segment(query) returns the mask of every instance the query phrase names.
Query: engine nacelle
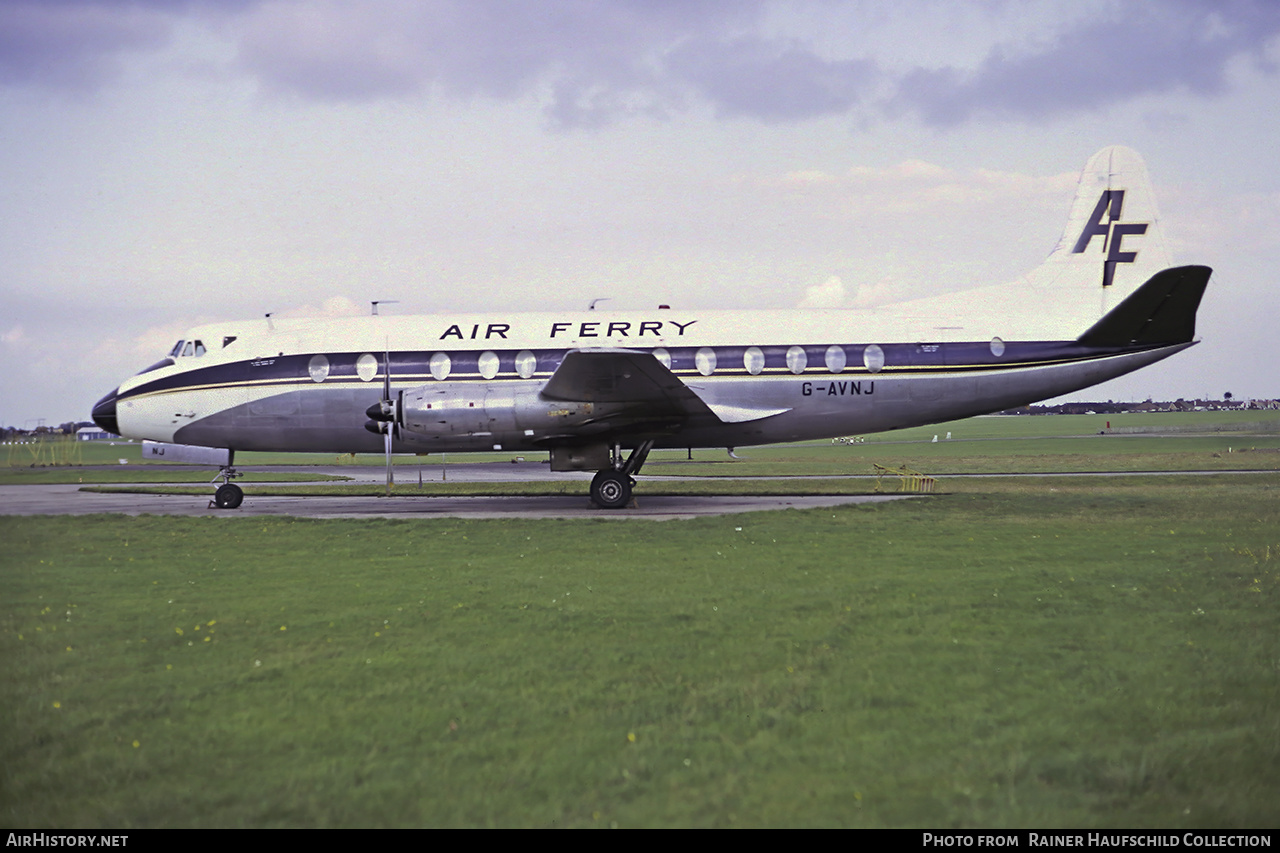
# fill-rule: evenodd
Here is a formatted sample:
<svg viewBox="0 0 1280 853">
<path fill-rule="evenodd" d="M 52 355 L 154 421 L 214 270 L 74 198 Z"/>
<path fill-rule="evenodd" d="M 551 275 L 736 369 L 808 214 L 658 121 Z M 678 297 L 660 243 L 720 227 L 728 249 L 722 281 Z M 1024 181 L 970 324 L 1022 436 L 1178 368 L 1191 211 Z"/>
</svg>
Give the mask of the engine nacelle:
<svg viewBox="0 0 1280 853">
<path fill-rule="evenodd" d="M 474 382 L 435 382 L 402 392 L 400 399 L 400 420 L 402 429 L 426 436 L 490 435 L 515 433 L 530 437 L 558 434 L 568 428 L 582 425 L 596 416 L 596 406 L 588 402 L 549 401 L 540 398 L 537 387 L 517 389 Z"/>
</svg>

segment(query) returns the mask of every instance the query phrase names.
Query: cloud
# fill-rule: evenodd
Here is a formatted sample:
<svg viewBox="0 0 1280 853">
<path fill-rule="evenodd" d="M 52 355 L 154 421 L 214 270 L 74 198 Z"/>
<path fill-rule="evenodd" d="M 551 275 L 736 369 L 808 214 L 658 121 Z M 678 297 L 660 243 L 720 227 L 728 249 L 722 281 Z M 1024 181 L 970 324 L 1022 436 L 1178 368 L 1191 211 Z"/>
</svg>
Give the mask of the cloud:
<svg viewBox="0 0 1280 853">
<path fill-rule="evenodd" d="M 564 127 L 599 126 L 627 114 L 662 114 L 685 107 L 691 94 L 703 95 L 724 113 L 785 118 L 847 108 L 850 98 L 830 67 L 801 46 L 728 35 L 755 25 L 762 2 L 600 3 L 577 0 L 538 4 L 481 2 L 380 3 L 376 5 L 330 0 L 319 3 L 280 2 L 262 5 L 236 24 L 240 63 L 268 89 L 321 100 L 349 101 L 426 96 L 429 92 L 464 98 L 514 99 L 538 92 L 550 120 Z"/>
<path fill-rule="evenodd" d="M 666 57 L 665 66 L 675 78 L 692 87 L 722 115 L 733 117 L 750 117 L 766 121 L 794 121 L 846 112 L 858 103 L 880 76 L 876 64 L 868 60 L 827 60 L 795 41 L 783 42 L 752 37 L 732 39 L 687 41 Z"/>
<path fill-rule="evenodd" d="M 850 307 L 866 309 L 902 301 L 917 295 L 915 283 L 892 276 L 887 276 L 858 286 L 855 297 L 844 307 Z"/>
<path fill-rule="evenodd" d="M 553 124 L 563 127 L 595 127 L 635 114 L 665 115 L 705 102 L 721 116 L 785 122 L 843 113 L 859 103 L 880 75 L 874 62 L 860 57 L 823 57 L 807 39 L 764 35 L 768 13 L 781 7 L 758 0 L 729 3 L 706 0 L 671 2 L 567 0 L 539 3 L 511 3 L 492 0 L 388 0 L 373 4 L 351 0 L 249 0 L 223 5 L 207 0 L 150 0 L 123 5 L 102 0 L 70 0 L 60 3 L 23 0 L 0 8 L 0 83 L 91 90 L 109 84 L 128 56 L 164 49 L 180 23 L 189 23 L 231 44 L 230 69 L 249 75 L 267 92 L 321 102 L 361 103 L 383 99 L 410 100 L 437 96 L 510 100 L 535 95 Z"/>
<path fill-rule="evenodd" d="M 890 111 L 912 110 L 931 126 L 951 127 L 981 115 L 1030 122 L 1067 112 L 1096 111 L 1143 96 L 1185 90 L 1205 97 L 1225 91 L 1230 62 L 1243 55 L 1272 71 L 1267 55 L 1268 45 L 1280 32 L 1280 5 L 1262 0 L 1219 4 L 1186 0 L 1159 4 L 1124 3 L 1114 6 L 1114 14 L 1088 20 L 1045 44 L 1029 48 L 1011 44 L 997 45 L 976 68 L 917 68 L 904 73 L 889 104 Z"/>
<path fill-rule="evenodd" d="M 1051 9 L 1005 16 L 1019 23 L 991 47 L 979 46 L 977 63 L 930 65 L 927 50 L 911 45 L 922 59 L 902 63 L 901 35 L 908 23 L 922 45 L 945 36 L 939 6 L 906 3 L 888 13 L 814 5 L 803 9 L 763 0 L 669 2 L 569 0 L 519 4 L 494 0 L 236 0 L 137 0 L 128 4 L 103 0 L 18 0 L 0 5 L 0 84 L 92 91 L 110 83 L 130 56 L 157 53 L 170 44 L 180 24 L 228 43 L 228 70 L 248 75 L 266 92 L 314 101 L 349 103 L 444 98 L 536 99 L 551 122 L 563 128 L 600 127 L 632 114 L 666 116 L 705 104 L 721 117 L 783 123 L 876 110 L 888 115 L 913 114 L 932 127 L 951 127 L 981 116 L 1034 123 L 1063 113 L 1100 110 L 1147 95 L 1183 90 L 1210 97 L 1229 88 L 1229 67 L 1242 56 L 1269 74 L 1276 70 L 1268 51 L 1280 32 L 1280 4 L 1259 0 L 1224 3 L 1178 0 L 1156 4 L 1116 3 L 1084 8 L 1067 24 Z M 970 25 L 986 22 L 990 8 L 976 7 L 954 12 Z"/>
<path fill-rule="evenodd" d="M 806 289 L 804 296 L 798 304 L 798 308 L 835 308 L 844 307 L 846 302 L 846 295 L 844 286 L 839 276 L 830 276 L 823 284 L 811 286 Z"/>
<path fill-rule="evenodd" d="M 7 331 L 0 335 L 0 342 L 13 347 L 18 348 L 22 347 L 28 344 L 30 340 L 21 324 L 18 324 L 13 326 Z"/>
<path fill-rule="evenodd" d="M 797 308 L 818 309 L 846 309 L 851 308 L 866 309 L 902 301 L 916 295 L 913 283 L 891 275 L 854 284 L 850 289 L 839 276 L 832 275 L 820 284 L 806 288 L 804 295 L 797 304 Z"/>
<path fill-rule="evenodd" d="M 930 216 L 951 215 L 959 209 L 968 217 L 981 208 L 999 204 L 1031 205 L 1054 208 L 1076 187 L 1078 172 L 1072 171 L 1044 177 L 985 169 L 955 170 L 914 158 L 884 167 L 857 166 L 840 175 L 814 170 L 798 171 L 759 180 L 758 185 L 762 190 L 785 193 L 797 199 L 810 199 L 832 210 L 838 209 L 864 222 L 874 218 L 925 213 Z"/>
<path fill-rule="evenodd" d="M 1042 262 L 1061 232 L 1078 179 L 1076 171 L 1041 176 L 1007 171 L 950 168 L 914 159 L 882 167 L 858 166 L 840 173 L 809 170 L 780 174 L 752 182 L 752 193 L 783 220 L 804 224 L 805 231 L 823 233 L 820 245 L 840 247 L 824 253 L 822 264 L 812 271 L 809 281 L 823 280 L 797 294 L 801 307 L 870 307 L 987 284 L 1009 281 Z"/>
<path fill-rule="evenodd" d="M 0 5 L 0 84 L 17 85 L 36 84 L 58 89 L 81 91 L 92 90 L 117 72 L 120 54 L 157 50 L 169 40 L 172 22 L 164 10 L 137 4 L 128 5 L 87 2 L 50 3 L 39 0 L 15 0 Z"/>
<path fill-rule="evenodd" d="M 1174 204 L 1166 205 L 1178 222 L 1170 230 L 1177 256 L 1201 259 L 1206 263 L 1229 264 L 1243 253 L 1273 256 L 1280 254 L 1280 192 L 1247 190 L 1242 192 L 1206 194 L 1202 191 L 1173 197 Z"/>
</svg>

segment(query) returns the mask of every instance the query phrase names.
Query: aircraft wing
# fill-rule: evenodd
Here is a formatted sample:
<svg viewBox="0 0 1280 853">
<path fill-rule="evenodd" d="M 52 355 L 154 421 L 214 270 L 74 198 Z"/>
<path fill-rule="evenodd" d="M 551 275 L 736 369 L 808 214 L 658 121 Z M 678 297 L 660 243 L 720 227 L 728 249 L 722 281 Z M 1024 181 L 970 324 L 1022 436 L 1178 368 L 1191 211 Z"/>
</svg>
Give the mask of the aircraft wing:
<svg viewBox="0 0 1280 853">
<path fill-rule="evenodd" d="M 725 405 L 706 400 L 649 352 L 635 350 L 602 348 L 570 351 L 541 391 L 542 397 L 554 400 L 638 404 L 648 406 L 653 414 L 661 416 L 712 416 L 725 423 L 743 422 L 779 414 L 791 409 L 761 409 L 736 405 Z"/>
</svg>

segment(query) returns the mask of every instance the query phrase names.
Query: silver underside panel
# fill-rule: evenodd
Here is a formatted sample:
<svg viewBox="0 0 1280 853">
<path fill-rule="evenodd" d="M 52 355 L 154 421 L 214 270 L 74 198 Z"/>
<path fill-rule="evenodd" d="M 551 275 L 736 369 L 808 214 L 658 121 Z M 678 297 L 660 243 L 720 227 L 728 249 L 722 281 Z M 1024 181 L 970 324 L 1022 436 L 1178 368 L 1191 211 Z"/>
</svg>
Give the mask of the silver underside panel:
<svg viewBox="0 0 1280 853">
<path fill-rule="evenodd" d="M 602 410 L 598 419 L 567 431 L 555 423 L 541 424 L 529 414 L 492 410 L 473 417 L 465 431 L 425 436 L 402 429 L 392 445 L 395 452 L 534 451 L 606 440 L 629 446 L 649 437 L 666 447 L 733 447 L 880 432 L 993 412 L 1065 394 L 1123 375 L 1179 352 L 1192 344 L 1184 344 L 1078 362 L 989 371 L 810 375 L 791 377 L 701 377 L 687 384 L 707 406 L 706 413 L 650 422 L 624 406 Z M 365 410 L 381 398 L 377 387 L 333 387 L 309 383 L 201 416 L 175 430 L 173 442 L 242 450 L 381 453 L 384 441 L 365 429 Z M 533 400 L 544 383 L 540 380 L 501 380 L 502 392 L 485 394 L 497 400 Z M 762 417 L 731 423 L 722 422 L 713 412 L 718 408 L 760 412 Z"/>
</svg>

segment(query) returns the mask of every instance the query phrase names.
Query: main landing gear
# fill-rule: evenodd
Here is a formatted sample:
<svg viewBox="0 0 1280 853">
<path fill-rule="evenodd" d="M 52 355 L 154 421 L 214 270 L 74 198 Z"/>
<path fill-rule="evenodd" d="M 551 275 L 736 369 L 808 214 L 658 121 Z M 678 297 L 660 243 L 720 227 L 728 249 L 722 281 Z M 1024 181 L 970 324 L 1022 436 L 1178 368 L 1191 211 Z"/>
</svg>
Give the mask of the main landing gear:
<svg viewBox="0 0 1280 853">
<path fill-rule="evenodd" d="M 590 489 L 591 500 L 598 507 L 605 509 L 620 509 L 632 504 L 632 490 L 636 482 L 632 475 L 638 473 L 653 446 L 654 442 L 650 440 L 641 443 L 623 460 L 621 445 L 614 444 L 611 451 L 611 467 L 598 471 L 592 481 Z"/>
<path fill-rule="evenodd" d="M 242 489 L 230 481 L 242 475 L 232 465 L 234 452 L 229 453 L 228 465 L 219 467 L 219 473 L 214 479 L 223 478 L 223 484 L 217 488 L 213 501 L 210 503 L 210 507 L 216 507 L 220 509 L 237 509 L 243 501 L 244 495 Z"/>
</svg>

